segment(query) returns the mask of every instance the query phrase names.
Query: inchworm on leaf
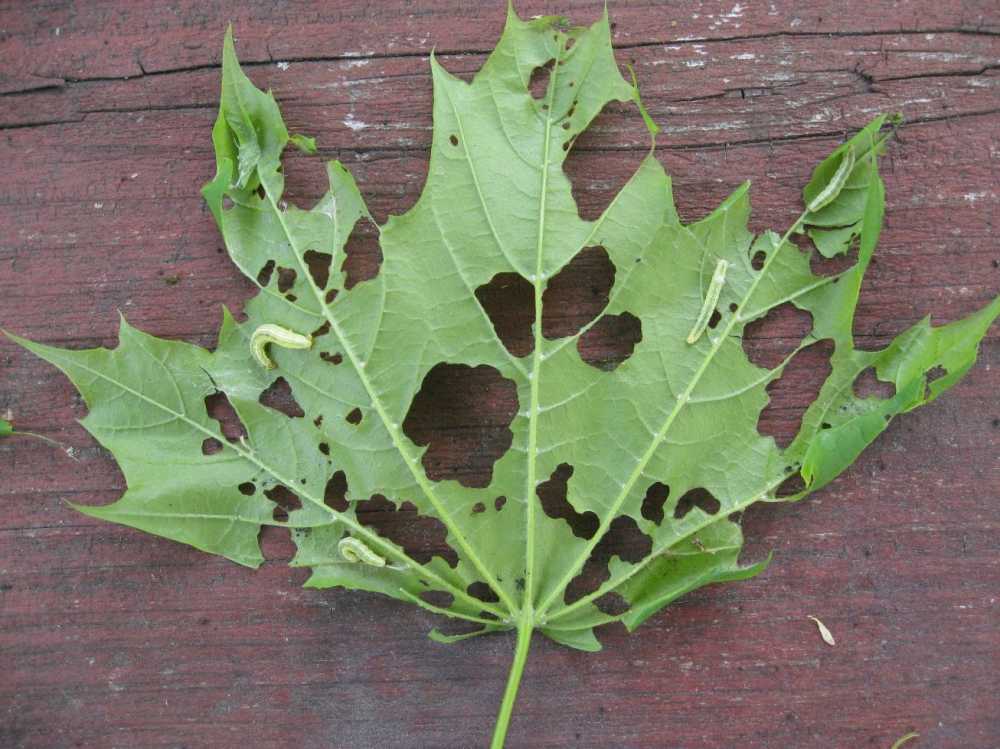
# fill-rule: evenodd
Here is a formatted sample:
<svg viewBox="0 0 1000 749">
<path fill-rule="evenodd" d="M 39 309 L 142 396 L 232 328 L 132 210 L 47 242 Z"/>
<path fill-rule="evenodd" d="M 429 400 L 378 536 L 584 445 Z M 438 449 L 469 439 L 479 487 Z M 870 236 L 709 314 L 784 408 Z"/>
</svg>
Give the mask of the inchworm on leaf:
<svg viewBox="0 0 1000 749">
<path fill-rule="evenodd" d="M 697 319 L 686 340 L 688 344 L 693 344 L 698 340 L 708 324 L 712 314 L 715 309 L 723 287 L 728 266 L 728 261 L 720 259 L 717 264 Z"/>
<path fill-rule="evenodd" d="M 302 335 L 273 324 L 265 324 L 258 327 L 251 336 L 250 344 L 253 355 L 261 365 L 267 369 L 273 369 L 276 365 L 267 355 L 266 346 L 271 343 L 290 349 L 309 349 L 312 345 L 312 338 L 308 335 Z"/>
<path fill-rule="evenodd" d="M 347 562 L 354 563 L 362 563 L 378 567 L 384 567 L 387 560 L 374 552 L 362 542 L 352 537 L 345 537 L 338 544 L 338 550 L 340 554 Z"/>
<path fill-rule="evenodd" d="M 810 212 L 815 213 L 836 199 L 842 190 L 853 169 L 855 162 L 855 154 L 852 147 L 848 147 L 845 151 L 837 170 L 824 188 L 808 203 L 807 208 Z"/>
</svg>

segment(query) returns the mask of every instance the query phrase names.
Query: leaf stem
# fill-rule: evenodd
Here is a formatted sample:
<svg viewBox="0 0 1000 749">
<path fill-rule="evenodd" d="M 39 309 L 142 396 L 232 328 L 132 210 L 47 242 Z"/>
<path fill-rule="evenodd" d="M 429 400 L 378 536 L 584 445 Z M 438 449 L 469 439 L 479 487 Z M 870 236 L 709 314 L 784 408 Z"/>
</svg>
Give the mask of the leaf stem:
<svg viewBox="0 0 1000 749">
<path fill-rule="evenodd" d="M 532 612 L 528 610 L 522 610 L 517 630 L 517 643 L 513 662 L 509 674 L 503 698 L 497 719 L 491 744 L 491 749 L 503 749 L 509 724 L 530 646 L 530 642 L 534 625 Z"/>
</svg>

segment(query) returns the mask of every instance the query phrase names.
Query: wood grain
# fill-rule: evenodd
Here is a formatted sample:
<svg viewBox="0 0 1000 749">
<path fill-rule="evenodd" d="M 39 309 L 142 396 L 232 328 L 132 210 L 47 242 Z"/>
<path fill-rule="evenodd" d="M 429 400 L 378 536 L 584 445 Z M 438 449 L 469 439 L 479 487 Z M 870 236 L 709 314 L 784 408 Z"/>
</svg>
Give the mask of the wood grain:
<svg viewBox="0 0 1000 749">
<path fill-rule="evenodd" d="M 226 257 L 197 189 L 213 172 L 209 134 L 218 98 L 218 56 L 225 23 L 233 21 L 240 55 L 257 84 L 274 88 L 292 130 L 318 136 L 323 157 L 340 159 L 353 171 L 378 220 L 413 206 L 426 172 L 432 108 L 427 56 L 432 46 L 457 74 L 472 75 L 502 29 L 503 3 L 423 2 L 136 2 L 0 4 L 0 325 L 37 340 L 76 347 L 114 344 L 118 310 L 151 333 L 211 346 L 223 303 L 238 310 L 252 289 Z M 936 404 L 897 421 L 843 478 L 804 504 L 754 509 L 745 517 L 749 560 L 774 550 L 776 560 L 759 579 L 695 592 L 630 636 L 617 627 L 601 632 L 605 650 L 592 656 L 536 641 L 509 741 L 512 747 L 661 747 L 665 749 L 885 747 L 911 729 L 923 734 L 913 747 L 989 749 L 1000 745 L 996 705 L 1000 659 L 998 503 L 1000 499 L 1000 337 L 994 328 L 968 378 Z M 125 488 L 114 463 L 75 422 L 85 411 L 69 383 L 49 366 L 0 339 L 0 413 L 10 408 L 18 424 L 73 446 L 79 463 L 38 442 L 12 438 L 0 448 L 0 747 L 469 747 L 486 745 L 513 648 L 512 638 L 495 636 L 446 647 L 425 640 L 432 616 L 365 593 L 303 591 L 303 573 L 286 568 L 291 543 L 279 530 L 263 534 L 267 563 L 256 573 L 170 542 L 82 517 L 65 502 L 109 503 Z M 700 0 L 679 6 L 652 2 L 610 3 L 620 61 L 635 64 L 647 106 L 666 128 L 657 153 L 672 174 L 678 207 L 688 220 L 702 215 L 746 178 L 753 180 L 754 229 L 783 228 L 797 212 L 798 191 L 818 158 L 877 111 L 902 111 L 907 121 L 886 160 L 887 225 L 859 305 L 855 332 L 865 347 L 878 346 L 929 312 L 937 323 L 970 313 L 1000 288 L 1000 10 L 993 0 L 714 3 Z M 597 214 L 642 158 L 646 136 L 634 110 L 612 106 L 579 141 L 568 165 L 583 215 Z M 791 434 L 814 382 L 805 371 L 769 416 L 774 434 Z M 291 196 L 306 203 L 322 192 L 321 161 L 294 155 L 287 164 Z M 440 452 L 436 469 L 473 479 L 488 469 L 489 448 Z M 522 15 L 556 11 L 589 23 L 603 3 L 566 1 L 562 5 L 518 3 Z M 762 328 L 754 345 L 766 353 L 794 340 L 794 320 Z M 362 235 L 352 244 L 352 272 L 372 273 L 378 265 L 373 239 Z M 480 439 L 491 414 L 469 408 L 466 420 L 449 423 L 456 446 L 465 432 Z M 822 618 L 838 640 L 835 648 L 822 643 L 808 614 Z M 584 314 L 583 297 L 566 302 L 565 316 Z M 594 355 L 615 356 L 615 341 L 604 340 Z"/>
</svg>

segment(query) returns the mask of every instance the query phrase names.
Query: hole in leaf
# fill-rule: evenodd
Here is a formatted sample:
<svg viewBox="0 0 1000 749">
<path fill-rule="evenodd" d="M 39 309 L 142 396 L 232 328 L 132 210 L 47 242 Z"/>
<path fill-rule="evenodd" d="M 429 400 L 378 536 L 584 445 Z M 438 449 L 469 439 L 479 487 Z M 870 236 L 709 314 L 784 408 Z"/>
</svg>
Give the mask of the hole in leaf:
<svg viewBox="0 0 1000 749">
<path fill-rule="evenodd" d="M 321 337 L 329 333 L 331 327 L 329 321 L 322 323 L 322 325 L 312 332 L 311 336 L 313 339 Z"/>
<path fill-rule="evenodd" d="M 600 524 L 598 516 L 594 512 L 588 511 L 579 514 L 568 500 L 568 482 L 573 473 L 573 466 L 563 463 L 556 467 L 549 479 L 539 484 L 536 489 L 536 493 L 542 505 L 543 510 L 548 517 L 555 519 L 564 519 L 569 525 L 573 533 L 578 537 L 586 539 L 592 538 Z"/>
<path fill-rule="evenodd" d="M 664 517 L 663 507 L 669 495 L 669 486 L 660 482 L 655 482 L 648 488 L 641 507 L 641 513 L 644 518 L 659 525 L 662 521 Z"/>
<path fill-rule="evenodd" d="M 457 135 L 453 134 L 449 138 L 451 145 L 456 146 L 458 146 L 459 142 Z"/>
<path fill-rule="evenodd" d="M 506 496 L 498 496 L 494 501 L 494 506 L 495 510 L 499 512 L 503 508 L 507 501 Z"/>
<path fill-rule="evenodd" d="M 542 334 L 550 340 L 576 334 L 582 328 L 597 317 L 605 308 L 615 279 L 615 268 L 604 247 L 595 246 L 583 249 L 553 277 L 549 279 L 542 298 Z"/>
<path fill-rule="evenodd" d="M 581 572 L 567 587 L 564 600 L 568 604 L 597 590 L 610 576 L 608 564 L 612 557 L 617 556 L 623 561 L 634 564 L 648 556 L 652 550 L 652 539 L 640 531 L 635 521 L 630 516 L 619 516 L 612 521 L 607 531 L 595 546 Z"/>
<path fill-rule="evenodd" d="M 742 342 L 743 349 L 752 364 L 769 370 L 778 366 L 796 349 L 803 339 L 812 329 L 812 318 L 811 314 L 796 307 L 789 301 L 770 310 L 765 316 L 750 323 L 744 328 Z"/>
<path fill-rule="evenodd" d="M 766 390 L 770 399 L 759 415 L 757 429 L 762 435 L 772 437 L 778 446 L 783 448 L 790 444 L 799 430 L 804 413 L 817 398 L 822 387 L 832 370 L 830 360 L 834 347 L 831 339 L 823 339 L 804 348 L 795 354 L 778 379 L 768 384 Z"/>
<path fill-rule="evenodd" d="M 223 447 L 222 443 L 218 440 L 210 437 L 205 439 L 202 443 L 201 450 L 204 455 L 208 456 L 216 454 L 222 451 Z"/>
<path fill-rule="evenodd" d="M 243 482 L 238 486 L 238 490 L 245 496 L 251 496 L 255 494 L 256 490 L 256 485 L 252 482 Z"/>
<path fill-rule="evenodd" d="M 805 482 L 799 472 L 797 472 L 784 480 L 775 491 L 775 496 L 781 498 L 795 495 L 802 491 L 806 488 Z"/>
<path fill-rule="evenodd" d="M 481 502 L 478 502 L 473 505 L 472 512 L 474 514 L 480 514 L 486 511 L 485 504 Z"/>
<path fill-rule="evenodd" d="M 353 425 L 356 425 L 360 424 L 363 418 L 363 414 L 360 408 L 356 407 L 351 411 L 347 414 L 346 419 L 347 422 Z"/>
<path fill-rule="evenodd" d="M 324 299 L 327 305 L 332 304 L 336 298 L 339 290 L 334 287 L 326 292 Z"/>
<path fill-rule="evenodd" d="M 709 329 L 715 329 L 721 320 L 721 314 L 716 308 L 712 313 L 710 317 L 709 321 L 707 325 Z"/>
<path fill-rule="evenodd" d="M 759 249 L 753 256 L 751 260 L 751 267 L 756 271 L 762 270 L 766 260 L 767 254 L 763 251 Z"/>
<path fill-rule="evenodd" d="M 297 275 L 296 270 L 279 266 L 277 268 L 278 277 L 277 284 L 278 292 L 285 293 L 289 291 L 293 288 Z"/>
<path fill-rule="evenodd" d="M 614 370 L 631 356 L 637 343 L 642 340 L 641 321 L 630 313 L 626 312 L 619 315 L 605 315 L 577 340 L 577 346 L 579 353 L 584 362 L 596 368 L 607 371 Z"/>
<path fill-rule="evenodd" d="M 610 616 L 619 616 L 627 611 L 631 608 L 629 603 L 618 593 L 614 591 L 610 591 L 595 599 L 593 603 L 596 608 L 602 612 Z"/>
<path fill-rule="evenodd" d="M 329 274 L 332 258 L 331 254 L 314 250 L 308 250 L 304 253 L 303 257 L 310 275 L 317 288 L 321 290 L 325 289 L 329 280 Z"/>
<path fill-rule="evenodd" d="M 721 506 L 720 502 L 705 488 L 700 487 L 689 490 L 678 501 L 674 509 L 674 519 L 682 519 L 693 509 L 697 507 L 707 514 L 712 515 L 717 514 Z"/>
<path fill-rule="evenodd" d="M 323 442 L 318 445 L 319 450 L 324 456 L 329 456 L 330 452 L 330 448 L 328 443 Z"/>
<path fill-rule="evenodd" d="M 937 364 L 926 372 L 926 382 L 929 384 L 938 379 L 939 379 L 947 374 L 947 370 L 943 367 Z"/>
<path fill-rule="evenodd" d="M 278 377 L 268 388 L 261 393 L 259 400 L 261 404 L 282 413 L 290 418 L 300 418 L 304 416 L 304 412 L 295 399 L 290 386 L 283 377 Z"/>
<path fill-rule="evenodd" d="M 345 472 L 342 470 L 337 470 L 328 480 L 324 490 L 324 501 L 325 505 L 338 512 L 346 512 L 349 506 L 347 496 L 348 486 Z"/>
<path fill-rule="evenodd" d="M 531 353 L 533 349 L 533 339 L 532 326 L 535 315 L 533 286 L 520 274 L 509 272 L 495 275 L 488 283 L 477 288 L 474 294 L 489 318 L 498 337 L 509 352 L 514 356 L 522 357 Z"/>
<path fill-rule="evenodd" d="M 853 384 L 853 391 L 856 397 L 863 399 L 871 398 L 886 399 L 892 398 L 895 394 L 895 387 L 894 383 L 884 381 L 878 378 L 874 367 L 868 367 L 858 375 Z"/>
<path fill-rule="evenodd" d="M 275 260 L 268 260 L 263 267 L 262 267 L 257 275 L 257 282 L 262 287 L 266 287 L 270 282 L 275 266 Z"/>
<path fill-rule="evenodd" d="M 421 592 L 419 596 L 423 601 L 433 606 L 441 608 L 449 608 L 454 602 L 454 596 L 450 592 L 431 590 Z"/>
<path fill-rule="evenodd" d="M 379 535 L 402 547 L 407 554 L 420 564 L 426 564 L 434 556 L 439 556 L 454 568 L 458 563 L 457 553 L 446 543 L 447 530 L 443 523 L 435 518 L 419 515 L 412 504 L 405 502 L 397 509 L 382 495 L 374 495 L 368 500 L 363 500 L 356 503 L 357 517 L 361 525 L 374 529 Z"/>
<path fill-rule="evenodd" d="M 509 449 L 514 435 L 509 428 L 517 412 L 518 405 L 515 382 L 501 376 L 495 368 L 485 365 L 474 367 L 456 364 L 440 363 L 428 372 L 405 417 L 402 430 L 415 444 L 428 446 L 421 461 L 429 478 L 436 481 L 452 479 L 467 487 L 486 487 L 492 479 L 493 464 Z"/>
<path fill-rule="evenodd" d="M 362 221 L 356 225 L 344 249 L 346 255 L 341 267 L 345 275 L 344 288 L 349 290 L 359 283 L 376 277 L 383 259 L 376 229 L 367 221 Z"/>
<path fill-rule="evenodd" d="M 331 354 L 328 352 L 321 352 L 320 357 L 322 360 L 327 362 L 333 365 L 339 365 L 343 360 L 342 354 L 338 352 Z"/>
<path fill-rule="evenodd" d="M 272 514 L 273 519 L 277 522 L 286 522 L 290 513 L 295 510 L 301 509 L 302 505 L 298 496 L 293 492 L 283 485 L 279 484 L 264 492 L 265 496 L 277 505 Z"/>
<path fill-rule="evenodd" d="M 546 97 L 551 71 L 555 63 L 555 59 L 551 59 L 544 64 L 534 69 L 531 75 L 528 88 L 531 96 L 537 100 Z"/>
<path fill-rule="evenodd" d="M 225 393 L 217 391 L 204 399 L 207 415 L 218 422 L 220 430 L 225 438 L 232 443 L 247 436 L 247 431 Z"/>
<path fill-rule="evenodd" d="M 857 247 L 855 242 L 855 247 L 851 250 L 843 254 L 837 255 L 831 258 L 827 258 L 815 250 L 810 253 L 810 270 L 814 275 L 822 277 L 828 277 L 838 275 L 852 267 L 857 261 Z"/>
<path fill-rule="evenodd" d="M 499 598 L 492 588 L 486 583 L 482 581 L 477 581 L 470 584 L 467 588 L 466 592 L 471 596 L 486 603 L 494 603 L 499 602 Z"/>
</svg>

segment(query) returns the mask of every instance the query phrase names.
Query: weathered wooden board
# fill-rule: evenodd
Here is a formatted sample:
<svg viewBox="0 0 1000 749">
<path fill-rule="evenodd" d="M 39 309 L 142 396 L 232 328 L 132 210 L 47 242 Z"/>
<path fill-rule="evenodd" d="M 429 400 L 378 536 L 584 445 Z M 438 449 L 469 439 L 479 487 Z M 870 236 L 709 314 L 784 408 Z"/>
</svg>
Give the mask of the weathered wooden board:
<svg viewBox="0 0 1000 749">
<path fill-rule="evenodd" d="M 339 158 L 354 172 L 379 221 L 414 204 L 427 167 L 431 103 L 427 56 L 433 45 L 449 70 L 474 73 L 502 27 L 502 2 L 326 3 L 0 3 L 0 325 L 38 340 L 70 346 L 114 345 L 119 310 L 145 331 L 211 346 L 223 303 L 238 311 L 251 289 L 227 259 L 197 190 L 213 171 L 209 134 L 217 101 L 220 35 L 231 19 L 250 76 L 275 90 L 292 128 L 318 137 L 324 158 Z M 605 651 L 591 656 L 539 641 L 534 645 L 509 744 L 518 747 L 884 747 L 912 728 L 924 735 L 914 746 L 987 749 L 1000 745 L 996 695 L 1000 662 L 1000 559 L 996 510 L 1000 494 L 1000 337 L 994 330 L 969 378 L 935 405 L 897 421 L 842 479 L 805 504 L 755 509 L 745 518 L 749 559 L 775 550 L 773 566 L 755 581 L 696 592 L 630 635 L 611 627 L 602 634 Z M 77 463 L 39 442 L 9 439 L 0 450 L 0 747 L 472 747 L 486 744 L 512 652 L 512 640 L 498 635 L 445 648 L 423 638 L 434 622 L 425 613 L 365 594 L 302 591 L 303 573 L 285 567 L 292 546 L 279 531 L 263 537 L 269 562 L 255 573 L 175 544 L 79 516 L 65 502 L 112 502 L 124 486 L 111 458 L 74 422 L 85 410 L 61 374 L 0 339 L 0 413 L 9 408 L 20 425 L 73 445 Z M 880 111 L 901 111 L 908 119 L 886 162 L 888 222 L 857 313 L 858 340 L 875 347 L 930 312 L 937 323 L 970 313 L 1000 289 L 1000 258 L 994 226 L 1000 217 L 1000 11 L 993 0 L 850 3 L 611 3 L 620 61 L 634 62 L 648 107 L 666 129 L 659 146 L 684 217 L 701 216 L 745 178 L 753 179 L 754 229 L 781 228 L 795 216 L 799 189 L 816 161 L 845 133 Z M 643 156 L 647 138 L 633 109 L 613 106 L 578 143 L 569 165 L 583 215 L 598 213 Z M 765 426 L 781 440 L 792 434 L 818 375 L 806 366 L 783 380 Z M 321 192 L 321 160 L 295 156 L 287 164 L 291 194 L 306 203 Z M 489 440 L 489 413 L 470 405 L 446 426 L 455 444 Z M 487 446 L 445 453 L 436 469 L 469 478 L 488 470 Z M 759 330 L 753 350 L 771 355 L 795 342 L 795 321 L 785 318 Z M 561 12 L 585 23 L 600 13 L 601 2 L 519 3 L 522 14 Z M 565 304 L 566 317 L 583 316 L 599 266 L 590 264 Z M 377 255 L 370 235 L 352 245 L 351 273 L 373 273 Z M 834 649 L 823 644 L 807 615 L 820 616 L 838 639 Z M 594 355 L 614 356 L 615 340 L 596 341 Z"/>
</svg>

